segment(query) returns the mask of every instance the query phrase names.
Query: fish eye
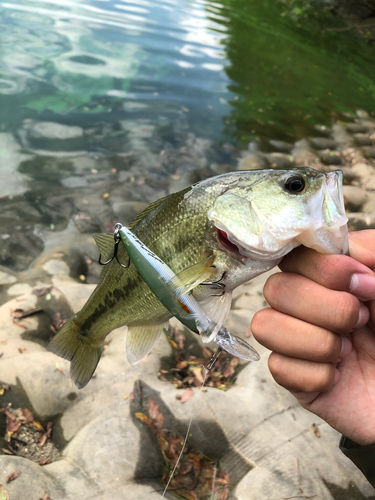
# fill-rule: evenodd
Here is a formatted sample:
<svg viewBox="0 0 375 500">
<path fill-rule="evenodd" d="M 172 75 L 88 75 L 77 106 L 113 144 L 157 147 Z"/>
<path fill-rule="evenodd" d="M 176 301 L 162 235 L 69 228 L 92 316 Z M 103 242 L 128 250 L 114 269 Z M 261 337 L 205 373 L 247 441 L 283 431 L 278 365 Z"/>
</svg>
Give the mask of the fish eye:
<svg viewBox="0 0 375 500">
<path fill-rule="evenodd" d="M 285 180 L 284 186 L 286 190 L 293 194 L 296 193 L 300 193 L 304 190 L 305 186 L 306 185 L 305 180 L 302 176 L 298 175 L 293 175 Z"/>
</svg>

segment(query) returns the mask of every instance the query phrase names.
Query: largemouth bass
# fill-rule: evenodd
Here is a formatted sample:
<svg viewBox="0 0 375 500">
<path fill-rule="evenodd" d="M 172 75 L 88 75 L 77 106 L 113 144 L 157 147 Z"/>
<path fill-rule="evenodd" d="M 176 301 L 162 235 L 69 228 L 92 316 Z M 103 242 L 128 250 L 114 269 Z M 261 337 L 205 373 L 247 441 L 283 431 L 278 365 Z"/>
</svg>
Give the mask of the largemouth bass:
<svg viewBox="0 0 375 500">
<path fill-rule="evenodd" d="M 309 168 L 288 170 L 268 170 L 230 173 L 208 179 L 184 190 L 170 195 L 152 204 L 134 220 L 129 229 L 172 269 L 185 293 L 191 291 L 210 319 L 220 326 L 224 323 L 230 310 L 232 291 L 238 286 L 276 266 L 287 253 L 301 244 L 323 253 L 348 253 L 347 225 L 342 192 L 342 173 L 337 171 L 326 174 Z M 71 361 L 71 377 L 80 389 L 88 383 L 99 361 L 106 335 L 116 328 L 127 324 L 127 358 L 133 364 L 141 360 L 152 348 L 172 315 L 155 296 L 132 264 L 125 269 L 114 259 L 102 269 L 99 283 L 82 310 L 67 321 L 51 341 L 47 349 Z M 114 235 L 94 235 L 102 257 L 108 262 L 114 251 Z M 119 245 L 117 258 L 124 266 L 130 262 L 125 247 Z M 218 283 L 226 293 L 216 295 L 212 290 Z"/>
</svg>

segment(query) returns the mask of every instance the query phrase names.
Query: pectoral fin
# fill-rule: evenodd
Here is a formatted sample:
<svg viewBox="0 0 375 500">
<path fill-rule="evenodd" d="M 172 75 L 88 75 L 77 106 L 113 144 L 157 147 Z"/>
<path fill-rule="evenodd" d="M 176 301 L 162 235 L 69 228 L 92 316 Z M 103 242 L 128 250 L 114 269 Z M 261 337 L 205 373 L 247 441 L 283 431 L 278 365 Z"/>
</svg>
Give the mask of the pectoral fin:
<svg viewBox="0 0 375 500">
<path fill-rule="evenodd" d="M 128 326 L 126 350 L 127 360 L 132 366 L 140 361 L 149 353 L 160 336 L 163 330 L 168 328 L 169 322 L 158 324 L 146 325 Z"/>
<path fill-rule="evenodd" d="M 179 273 L 167 283 L 170 288 L 174 291 L 178 290 L 181 294 L 185 294 L 212 276 L 213 272 L 212 269 L 212 265 L 214 260 L 214 256 L 210 254 L 210 256 L 194 265 L 190 266 Z"/>
</svg>

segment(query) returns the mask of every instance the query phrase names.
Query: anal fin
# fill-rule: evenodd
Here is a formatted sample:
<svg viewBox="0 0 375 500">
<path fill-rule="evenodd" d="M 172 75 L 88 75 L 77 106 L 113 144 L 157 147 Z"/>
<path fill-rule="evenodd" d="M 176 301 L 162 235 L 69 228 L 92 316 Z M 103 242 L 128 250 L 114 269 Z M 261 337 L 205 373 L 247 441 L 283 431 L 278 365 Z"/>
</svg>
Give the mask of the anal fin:
<svg viewBox="0 0 375 500">
<path fill-rule="evenodd" d="M 159 324 L 140 325 L 134 326 L 128 326 L 126 349 L 126 354 L 128 362 L 133 365 L 139 362 L 149 353 L 160 336 L 163 330 L 168 328 L 169 321 Z"/>
</svg>

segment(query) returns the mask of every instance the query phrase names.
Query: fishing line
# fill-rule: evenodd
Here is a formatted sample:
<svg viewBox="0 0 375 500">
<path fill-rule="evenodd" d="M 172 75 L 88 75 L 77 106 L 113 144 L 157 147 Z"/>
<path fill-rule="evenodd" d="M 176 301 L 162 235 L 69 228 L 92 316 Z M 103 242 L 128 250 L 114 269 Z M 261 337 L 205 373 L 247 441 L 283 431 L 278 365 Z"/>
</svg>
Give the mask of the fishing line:
<svg viewBox="0 0 375 500">
<path fill-rule="evenodd" d="M 182 448 L 175 465 L 171 473 L 168 481 L 163 492 L 162 497 L 165 497 L 167 490 L 176 470 L 178 465 L 180 461 L 189 435 L 192 423 L 193 417 L 193 407 L 191 411 L 191 415 Z M 198 393 L 196 400 L 197 401 L 201 394 L 203 388 L 205 384 L 208 373 L 212 368 L 217 360 L 222 351 L 220 346 L 215 353 L 211 357 L 208 362 L 203 365 L 204 373 L 203 381 Z"/>
</svg>

